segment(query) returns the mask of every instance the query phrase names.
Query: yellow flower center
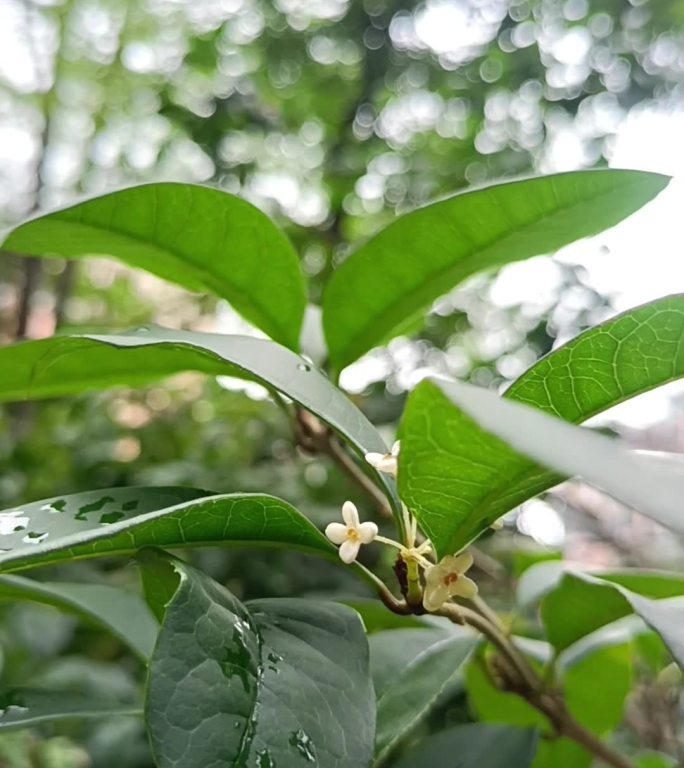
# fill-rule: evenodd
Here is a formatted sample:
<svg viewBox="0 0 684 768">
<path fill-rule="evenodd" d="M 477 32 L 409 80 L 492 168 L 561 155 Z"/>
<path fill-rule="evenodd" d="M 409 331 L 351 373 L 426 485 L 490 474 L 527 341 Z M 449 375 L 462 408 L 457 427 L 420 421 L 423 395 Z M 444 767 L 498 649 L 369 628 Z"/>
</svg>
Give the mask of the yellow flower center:
<svg viewBox="0 0 684 768">
<path fill-rule="evenodd" d="M 347 530 L 347 538 L 352 541 L 358 541 L 360 537 L 358 532 L 356 528 L 352 527 L 348 527 Z"/>
</svg>

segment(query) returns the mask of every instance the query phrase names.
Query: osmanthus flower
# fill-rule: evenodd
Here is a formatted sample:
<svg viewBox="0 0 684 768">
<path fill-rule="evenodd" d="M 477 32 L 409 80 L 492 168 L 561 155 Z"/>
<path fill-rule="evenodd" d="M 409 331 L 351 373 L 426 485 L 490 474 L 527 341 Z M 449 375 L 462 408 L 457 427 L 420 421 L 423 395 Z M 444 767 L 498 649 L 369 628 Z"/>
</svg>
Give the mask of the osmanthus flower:
<svg viewBox="0 0 684 768">
<path fill-rule="evenodd" d="M 398 467 L 397 463 L 400 447 L 400 441 L 396 441 L 392 447 L 390 453 L 382 454 L 373 452 L 365 454 L 365 461 L 380 472 L 396 477 Z"/>
<path fill-rule="evenodd" d="M 372 522 L 360 522 L 357 507 L 350 501 L 346 501 L 342 507 L 342 516 L 345 524 L 332 522 L 325 529 L 325 536 L 333 543 L 339 546 L 339 555 L 342 561 L 349 564 L 356 560 L 361 545 L 371 543 L 376 537 L 378 533 L 378 526 Z"/>
<path fill-rule="evenodd" d="M 432 612 L 438 610 L 448 599 L 455 597 L 472 598 L 478 593 L 477 585 L 471 579 L 464 575 L 473 563 L 473 557 L 468 553 L 462 553 L 456 556 L 451 555 L 444 557 L 439 563 L 425 570 L 425 586 L 423 598 L 423 605 L 426 610 Z"/>
</svg>

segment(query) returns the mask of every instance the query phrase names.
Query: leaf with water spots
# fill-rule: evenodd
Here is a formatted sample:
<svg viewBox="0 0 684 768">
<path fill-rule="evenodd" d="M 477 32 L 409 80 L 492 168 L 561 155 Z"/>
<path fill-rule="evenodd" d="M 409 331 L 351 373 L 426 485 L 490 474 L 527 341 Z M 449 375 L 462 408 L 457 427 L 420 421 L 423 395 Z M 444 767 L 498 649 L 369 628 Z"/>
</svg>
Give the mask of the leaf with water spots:
<svg viewBox="0 0 684 768">
<path fill-rule="evenodd" d="M 367 765 L 372 755 L 375 719 L 374 697 L 368 662 L 368 648 L 362 623 L 355 612 L 339 604 L 293 599 L 255 600 L 243 605 L 228 590 L 185 563 L 147 552 L 140 561 L 151 594 L 169 593 L 169 582 L 173 584 L 158 641 L 149 668 L 146 707 L 146 721 L 156 762 L 161 767 L 205 768 L 209 765 L 219 768 L 248 765 L 263 768 L 306 768 L 314 765 L 329 768 L 357 768 Z"/>
<path fill-rule="evenodd" d="M 203 491 L 179 488 L 118 488 L 66 496 L 37 502 L 0 512 L 0 573 L 79 559 L 130 554 L 147 546 L 174 547 L 221 545 L 286 546 L 333 559 L 337 557 L 336 550 L 312 523 L 287 502 L 265 494 L 241 494 L 209 495 Z"/>
</svg>

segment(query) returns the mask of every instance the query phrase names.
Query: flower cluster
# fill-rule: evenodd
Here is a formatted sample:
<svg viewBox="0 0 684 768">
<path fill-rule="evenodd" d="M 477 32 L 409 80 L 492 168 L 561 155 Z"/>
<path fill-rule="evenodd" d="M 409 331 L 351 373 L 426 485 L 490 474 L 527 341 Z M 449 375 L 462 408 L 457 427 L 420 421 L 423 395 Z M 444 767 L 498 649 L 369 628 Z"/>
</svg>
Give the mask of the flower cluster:
<svg viewBox="0 0 684 768">
<path fill-rule="evenodd" d="M 417 545 L 417 521 L 402 503 L 406 542 L 402 544 L 378 535 L 378 526 L 372 522 L 360 522 L 357 507 L 349 500 L 342 505 L 343 523 L 332 522 L 326 527 L 325 534 L 330 541 L 339 546 L 339 557 L 348 565 L 356 560 L 361 546 L 376 541 L 392 546 L 399 550 L 399 557 L 415 569 L 424 568 L 423 607 L 430 612 L 436 612 L 447 601 L 453 597 L 472 598 L 477 594 L 477 586 L 471 579 L 464 575 L 474 562 L 472 556 L 467 553 L 446 556 L 436 564 L 428 559 L 433 550 L 429 540 Z M 367 462 L 377 470 L 396 477 L 397 471 L 397 461 L 400 445 L 397 440 L 388 454 L 368 453 L 365 457 Z"/>
</svg>

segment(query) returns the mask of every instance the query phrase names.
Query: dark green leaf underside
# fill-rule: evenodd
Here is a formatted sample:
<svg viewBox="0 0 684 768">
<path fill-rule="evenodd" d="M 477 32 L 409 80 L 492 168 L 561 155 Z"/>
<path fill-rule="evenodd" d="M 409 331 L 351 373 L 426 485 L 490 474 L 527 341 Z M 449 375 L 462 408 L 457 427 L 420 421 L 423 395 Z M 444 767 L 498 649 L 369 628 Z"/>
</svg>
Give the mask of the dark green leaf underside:
<svg viewBox="0 0 684 768">
<path fill-rule="evenodd" d="M 17 576 L 0 576 L 0 600 L 28 600 L 44 603 L 75 614 L 87 621 L 98 624 L 117 636 L 143 659 L 147 659 L 152 653 L 158 630 L 158 625 L 143 600 L 135 594 L 103 584 L 61 583 L 40 582 Z"/>
<path fill-rule="evenodd" d="M 16 689 L 0 694 L 0 731 L 32 727 L 40 724 L 66 720 L 95 719 L 106 719 L 116 716 L 138 716 L 142 714 L 141 707 L 117 702 L 104 697 L 98 699 L 74 692 L 31 689 Z"/>
</svg>

